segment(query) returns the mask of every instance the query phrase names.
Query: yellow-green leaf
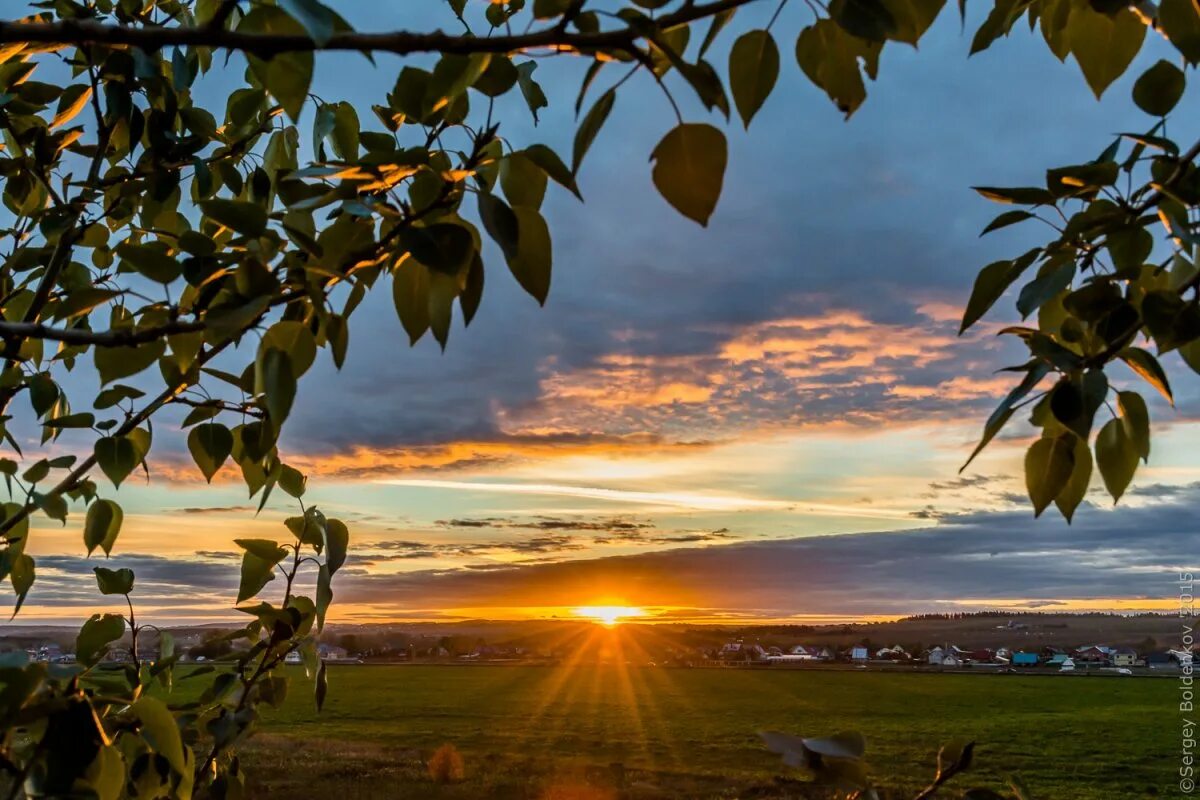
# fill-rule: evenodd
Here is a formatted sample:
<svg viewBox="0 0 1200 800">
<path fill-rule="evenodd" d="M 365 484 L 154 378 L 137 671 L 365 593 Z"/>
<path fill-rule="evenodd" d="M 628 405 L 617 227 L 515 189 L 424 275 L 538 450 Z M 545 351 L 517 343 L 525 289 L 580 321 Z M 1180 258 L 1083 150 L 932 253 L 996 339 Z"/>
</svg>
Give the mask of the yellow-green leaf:
<svg viewBox="0 0 1200 800">
<path fill-rule="evenodd" d="M 706 227 L 720 196 L 727 159 L 727 147 L 725 137 L 717 128 L 706 124 L 684 123 L 675 127 L 656 146 L 651 157 L 654 162 L 653 180 L 660 193 L 679 212 Z"/>
<path fill-rule="evenodd" d="M 1146 34 L 1146 26 L 1131 9 L 1124 8 L 1111 15 L 1095 11 L 1086 3 L 1078 3 L 1072 7 L 1067 29 L 1072 52 L 1093 92 L 1099 98 L 1110 84 L 1124 73 L 1139 51 Z"/>
<path fill-rule="evenodd" d="M 736 41 L 731 51 L 729 61 L 729 85 L 735 104 L 746 128 L 772 91 L 778 77 L 780 62 L 778 47 L 769 31 L 760 29 L 747 32 Z"/>
<path fill-rule="evenodd" d="M 1030 447 L 1025 458 L 1025 476 L 1027 492 L 1034 506 L 1035 516 L 1039 516 L 1052 501 L 1063 491 L 1071 477 L 1074 467 L 1074 442 L 1076 438 L 1073 434 L 1065 433 L 1058 436 L 1041 438 Z"/>
<path fill-rule="evenodd" d="M 1109 493 L 1116 503 L 1122 496 L 1135 474 L 1139 457 L 1137 446 L 1129 435 L 1122 420 L 1114 418 L 1104 425 L 1097 436 L 1095 447 L 1097 465 Z"/>
</svg>

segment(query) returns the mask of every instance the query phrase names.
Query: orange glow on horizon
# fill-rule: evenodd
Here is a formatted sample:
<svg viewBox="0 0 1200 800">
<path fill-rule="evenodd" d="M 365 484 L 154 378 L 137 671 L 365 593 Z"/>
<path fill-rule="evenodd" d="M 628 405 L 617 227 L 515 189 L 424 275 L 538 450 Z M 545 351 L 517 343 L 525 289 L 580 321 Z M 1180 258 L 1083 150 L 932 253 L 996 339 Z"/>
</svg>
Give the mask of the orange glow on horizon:
<svg viewBox="0 0 1200 800">
<path fill-rule="evenodd" d="M 608 627 L 613 627 L 627 619 L 647 616 L 645 609 L 638 607 L 607 605 L 603 606 L 585 606 L 572 609 L 572 613 L 580 617 L 597 621 Z"/>
</svg>

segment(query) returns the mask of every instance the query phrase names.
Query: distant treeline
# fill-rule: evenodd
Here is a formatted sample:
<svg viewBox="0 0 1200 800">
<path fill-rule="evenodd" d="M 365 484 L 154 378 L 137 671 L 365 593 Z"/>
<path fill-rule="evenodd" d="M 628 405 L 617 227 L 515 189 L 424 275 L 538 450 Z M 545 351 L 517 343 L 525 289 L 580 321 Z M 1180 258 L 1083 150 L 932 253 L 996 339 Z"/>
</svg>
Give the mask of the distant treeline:
<svg viewBox="0 0 1200 800">
<path fill-rule="evenodd" d="M 942 620 L 951 621 L 984 618 L 993 618 L 1014 619 L 1060 617 L 1064 616 L 1086 618 L 1164 618 L 1177 616 L 1177 612 L 1149 612 L 1127 613 L 1101 612 L 1027 611 L 1012 611 L 990 610 L 988 611 L 949 613 L 932 613 L 912 615 L 901 618 L 898 622 L 908 622 Z"/>
</svg>

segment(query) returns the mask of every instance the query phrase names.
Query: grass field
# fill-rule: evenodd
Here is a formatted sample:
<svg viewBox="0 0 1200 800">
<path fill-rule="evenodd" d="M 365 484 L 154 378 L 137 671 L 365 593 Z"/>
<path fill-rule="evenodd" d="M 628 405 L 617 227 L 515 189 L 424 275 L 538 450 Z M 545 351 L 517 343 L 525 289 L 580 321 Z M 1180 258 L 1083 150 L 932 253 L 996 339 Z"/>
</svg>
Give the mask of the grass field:
<svg viewBox="0 0 1200 800">
<path fill-rule="evenodd" d="M 802 670 L 725 670 L 642 668 L 349 666 L 330 669 L 330 691 L 324 712 L 315 714 L 303 675 L 298 670 L 286 707 L 269 715 L 246 755 L 257 780 L 256 796 L 361 798 L 414 797 L 612 798 L 621 797 L 812 797 L 758 741 L 755 730 L 768 729 L 811 735 L 854 729 L 866 734 L 872 772 L 880 782 L 914 790 L 932 775 L 937 745 L 958 736 L 977 740 L 976 768 L 960 788 L 977 784 L 1002 789 L 1004 774 L 1019 772 L 1037 797 L 1105 800 L 1174 795 L 1173 775 L 1179 736 L 1174 681 L 1157 679 L 1046 676 L 919 674 Z M 437 746 L 452 742 L 464 755 L 465 781 L 438 787 L 427 776 L 423 762 Z"/>
</svg>

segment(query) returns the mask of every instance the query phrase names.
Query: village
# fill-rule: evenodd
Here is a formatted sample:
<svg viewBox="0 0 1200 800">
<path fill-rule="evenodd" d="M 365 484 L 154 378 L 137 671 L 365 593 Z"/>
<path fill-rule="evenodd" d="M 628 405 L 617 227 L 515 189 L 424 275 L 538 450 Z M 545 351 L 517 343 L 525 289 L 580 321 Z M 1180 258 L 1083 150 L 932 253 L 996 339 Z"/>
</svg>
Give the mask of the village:
<svg viewBox="0 0 1200 800">
<path fill-rule="evenodd" d="M 672 635 L 654 630 L 652 626 L 627 626 L 619 632 L 571 625 L 553 635 L 493 635 L 365 629 L 348 633 L 327 632 L 315 649 L 322 660 L 334 664 L 402 664 L 491 665 L 581 663 L 688 668 L 771 668 L 880 669 L 942 672 L 953 671 L 1139 675 L 1172 674 L 1190 670 L 1196 653 L 1185 649 L 1160 646 L 1156 638 L 1147 635 L 1138 645 L 1097 643 L 1057 644 L 1046 641 L 1041 632 L 1033 636 L 1025 623 L 1011 621 L 991 627 L 991 640 L 1027 640 L 1019 646 L 959 646 L 951 642 L 880 645 L 865 636 L 854 642 L 814 643 L 797 641 L 770 629 L 743 628 L 722 639 L 717 631 L 682 630 Z M 173 649 L 179 664 L 204 664 L 236 661 L 246 642 L 219 628 L 173 630 Z M 0 653 L 22 651 L 28 660 L 63 665 L 76 663 L 71 640 L 63 635 L 13 632 L 0 638 Z M 103 657 L 102 665 L 119 665 L 133 661 L 129 638 L 114 643 Z M 145 636 L 139 644 L 139 660 L 152 661 L 159 657 L 158 639 Z M 300 652 L 291 652 L 285 662 L 296 665 L 302 661 Z"/>
</svg>

